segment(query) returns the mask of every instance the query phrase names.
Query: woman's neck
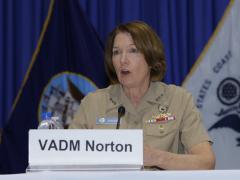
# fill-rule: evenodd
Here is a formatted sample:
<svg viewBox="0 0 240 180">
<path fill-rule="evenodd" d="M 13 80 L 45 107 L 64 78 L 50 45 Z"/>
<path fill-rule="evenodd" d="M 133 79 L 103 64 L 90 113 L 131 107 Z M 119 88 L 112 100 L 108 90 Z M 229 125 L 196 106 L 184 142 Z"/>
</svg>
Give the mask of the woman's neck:
<svg viewBox="0 0 240 180">
<path fill-rule="evenodd" d="M 140 103 L 142 98 L 146 93 L 149 87 L 150 83 L 145 83 L 144 85 L 136 87 L 123 87 L 123 90 L 125 94 L 130 100 L 134 107 L 137 107 Z"/>
</svg>

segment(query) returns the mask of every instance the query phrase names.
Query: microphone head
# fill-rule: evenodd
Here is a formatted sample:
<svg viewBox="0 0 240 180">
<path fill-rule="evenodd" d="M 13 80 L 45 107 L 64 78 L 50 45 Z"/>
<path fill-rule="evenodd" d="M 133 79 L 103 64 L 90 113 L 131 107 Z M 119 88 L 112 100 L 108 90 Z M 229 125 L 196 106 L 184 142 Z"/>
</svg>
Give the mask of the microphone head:
<svg viewBox="0 0 240 180">
<path fill-rule="evenodd" d="M 120 119 L 123 115 L 124 117 L 125 111 L 124 105 L 123 107 L 122 105 L 118 107 L 118 119 L 116 129 L 119 129 L 120 125 Z"/>
<path fill-rule="evenodd" d="M 118 116 L 120 117 L 124 115 L 125 113 L 125 107 L 121 105 L 120 107 L 119 105 L 118 112 Z"/>
</svg>

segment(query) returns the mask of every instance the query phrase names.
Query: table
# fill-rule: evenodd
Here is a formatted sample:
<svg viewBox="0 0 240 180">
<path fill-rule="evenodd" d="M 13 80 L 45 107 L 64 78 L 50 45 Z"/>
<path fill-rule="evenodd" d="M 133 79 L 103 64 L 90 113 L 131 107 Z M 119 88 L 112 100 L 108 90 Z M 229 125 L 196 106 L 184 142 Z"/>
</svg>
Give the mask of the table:
<svg viewBox="0 0 240 180">
<path fill-rule="evenodd" d="M 4 175 L 0 175 L 0 180 L 4 179 L 5 180 L 33 180 L 91 180 L 164 180 L 215 180 L 213 179 L 220 180 L 240 180 L 240 170 L 208 170 L 206 171 L 84 171 L 68 172 L 70 171 L 64 172 L 39 172 L 20 174 Z"/>
</svg>

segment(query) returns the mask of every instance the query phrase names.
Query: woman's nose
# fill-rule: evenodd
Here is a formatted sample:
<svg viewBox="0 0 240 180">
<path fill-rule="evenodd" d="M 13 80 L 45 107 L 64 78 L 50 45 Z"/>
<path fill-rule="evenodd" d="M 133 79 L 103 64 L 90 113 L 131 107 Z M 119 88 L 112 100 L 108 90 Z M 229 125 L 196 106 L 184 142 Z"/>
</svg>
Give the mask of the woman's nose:
<svg viewBox="0 0 240 180">
<path fill-rule="evenodd" d="M 120 58 L 120 63 L 123 64 L 127 64 L 128 63 L 128 59 L 127 54 L 126 52 L 123 52 Z"/>
</svg>

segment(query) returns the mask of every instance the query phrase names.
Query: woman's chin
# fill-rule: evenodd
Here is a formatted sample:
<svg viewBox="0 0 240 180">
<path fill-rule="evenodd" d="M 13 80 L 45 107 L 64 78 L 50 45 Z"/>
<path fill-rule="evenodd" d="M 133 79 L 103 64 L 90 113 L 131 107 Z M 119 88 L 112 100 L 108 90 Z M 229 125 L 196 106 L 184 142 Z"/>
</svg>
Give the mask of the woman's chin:
<svg viewBox="0 0 240 180">
<path fill-rule="evenodd" d="M 128 81 L 123 81 L 119 83 L 125 88 L 134 88 L 138 87 L 136 83 L 131 81 L 132 82 Z M 141 86 L 140 84 L 139 87 Z"/>
</svg>

